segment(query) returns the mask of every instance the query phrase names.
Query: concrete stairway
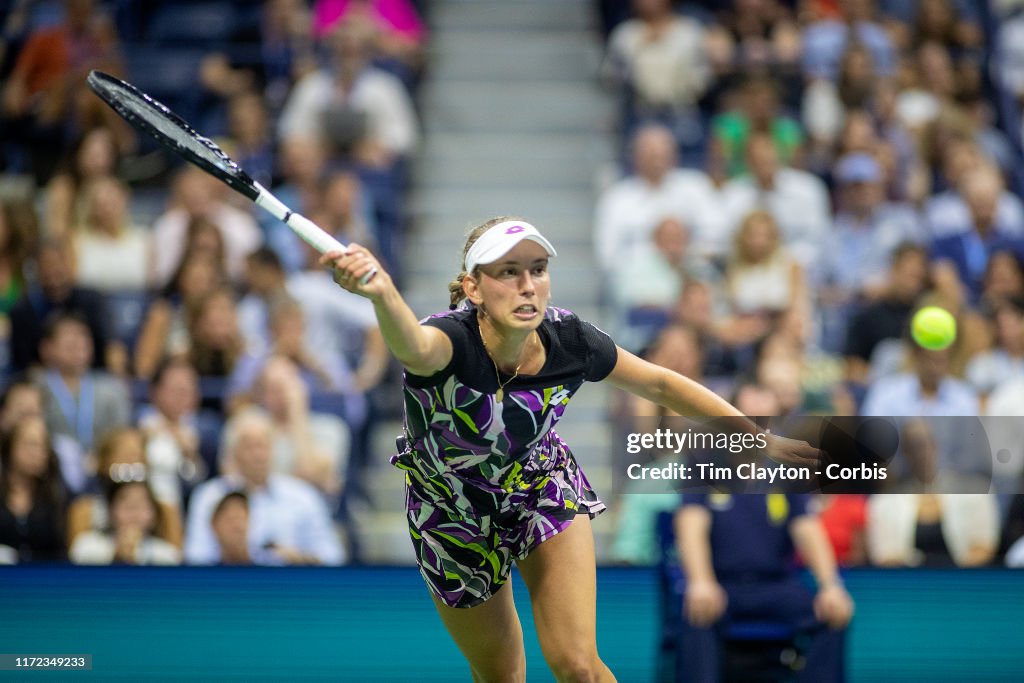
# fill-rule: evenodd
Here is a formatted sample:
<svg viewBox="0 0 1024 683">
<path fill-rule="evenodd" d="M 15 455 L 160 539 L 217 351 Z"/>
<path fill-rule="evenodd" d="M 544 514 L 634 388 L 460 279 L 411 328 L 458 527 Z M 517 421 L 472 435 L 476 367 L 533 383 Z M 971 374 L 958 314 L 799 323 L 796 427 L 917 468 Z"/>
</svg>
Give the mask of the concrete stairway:
<svg viewBox="0 0 1024 683">
<path fill-rule="evenodd" d="M 601 325 L 598 274 L 593 264 L 591 233 L 595 171 L 614 156 L 609 130 L 614 118 L 614 104 L 595 79 L 602 51 L 590 0 L 437 0 L 432 7 L 430 70 L 420 98 L 425 137 L 414 168 L 413 229 L 405 246 L 406 274 L 404 292 L 412 308 L 421 316 L 447 308 L 447 284 L 457 272 L 464 236 L 473 226 L 496 215 L 517 214 L 537 224 L 553 241 L 560 254 L 552 263 L 553 302 Z M 403 478 L 398 471 L 383 464 L 371 473 L 374 508 L 359 515 L 366 560 L 399 563 L 413 560 L 403 514 Z M 575 398 L 559 430 L 573 448 L 595 488 L 610 495 L 610 439 L 606 416 L 607 391 L 600 385 L 590 385 Z M 385 425 L 378 431 L 377 460 L 392 452 L 397 425 Z M 611 524 L 607 514 L 595 521 L 601 555 Z"/>
</svg>

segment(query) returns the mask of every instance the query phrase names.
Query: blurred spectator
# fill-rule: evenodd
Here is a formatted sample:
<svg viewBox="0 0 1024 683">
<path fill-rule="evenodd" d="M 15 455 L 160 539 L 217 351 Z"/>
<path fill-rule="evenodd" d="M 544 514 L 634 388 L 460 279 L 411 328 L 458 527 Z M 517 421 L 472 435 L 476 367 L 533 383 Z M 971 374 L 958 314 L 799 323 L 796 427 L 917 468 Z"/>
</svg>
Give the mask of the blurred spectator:
<svg viewBox="0 0 1024 683">
<path fill-rule="evenodd" d="M 831 230 L 831 208 L 827 190 L 821 180 L 809 173 L 791 168 L 781 164 L 772 138 L 765 133 L 754 133 L 749 136 L 746 150 L 750 174 L 730 181 L 722 191 L 722 215 L 725 221 L 721 228 L 723 237 L 728 240 L 734 235 L 742 219 L 756 209 L 764 209 L 772 215 L 781 230 L 784 245 L 803 267 L 810 267 L 820 258 L 823 242 Z"/>
<path fill-rule="evenodd" d="M 32 247 L 33 235 L 27 234 L 25 227 L 17 218 L 15 214 L 16 210 L 10 201 L 0 198 L 0 329 L 0 339 L 7 339 L 10 334 L 10 325 L 8 317 L 25 290 L 25 265 Z M 1 373 L 5 364 L 5 359 L 0 364 Z"/>
<path fill-rule="evenodd" d="M 207 53 L 201 64 L 199 74 L 200 82 L 206 90 L 226 99 L 253 90 L 263 94 L 273 112 L 279 111 L 293 84 L 316 69 L 315 49 L 309 8 L 305 0 L 264 0 L 262 10 L 252 22 L 239 22 L 227 42 L 227 51 Z"/>
<path fill-rule="evenodd" d="M 187 237 L 193 220 L 202 219 L 217 227 L 222 239 L 228 275 L 236 282 L 241 280 L 245 256 L 260 245 L 261 235 L 259 228 L 249 213 L 233 207 L 223 200 L 228 188 L 215 178 L 190 165 L 176 177 L 173 201 L 169 208 L 153 225 L 152 245 L 153 251 L 153 285 L 163 288 L 170 280 L 186 251 Z"/>
<path fill-rule="evenodd" d="M 661 330 L 650 346 L 645 354 L 645 358 L 650 362 L 678 373 L 698 383 L 703 383 L 702 353 L 699 337 L 695 330 L 678 323 L 673 323 Z M 642 398 L 630 396 L 631 407 L 630 414 L 648 428 L 657 428 L 657 422 L 653 422 L 649 419 L 678 415 L 668 409 Z"/>
<path fill-rule="evenodd" d="M 73 544 L 79 535 L 90 530 L 102 531 L 110 527 L 109 494 L 116 484 L 134 482 L 151 482 L 153 475 L 159 477 L 161 473 L 148 467 L 146 436 L 141 430 L 126 427 L 112 430 L 104 434 L 97 447 L 95 457 L 96 493 L 76 497 L 68 511 L 68 543 Z M 182 501 L 178 498 L 160 498 L 165 495 L 172 496 L 174 491 L 165 484 L 159 484 L 153 489 L 160 512 L 157 522 L 157 535 L 177 547 L 182 546 Z"/>
<path fill-rule="evenodd" d="M 157 535 L 161 511 L 153 492 L 145 481 L 116 482 L 107 492 L 107 503 L 110 521 L 109 528 L 102 531 L 93 529 L 79 534 L 71 545 L 68 558 L 75 564 L 94 565 L 124 564 L 135 565 L 176 565 L 181 563 L 181 552 L 177 547 Z"/>
<path fill-rule="evenodd" d="M 965 377 L 982 396 L 987 396 L 1002 382 L 1024 377 L 1024 298 L 1016 297 L 999 302 L 992 312 L 995 336 L 995 343 L 993 347 L 973 357 L 967 365 Z"/>
<path fill-rule="evenodd" d="M 948 349 L 939 351 L 927 350 L 912 343 L 912 371 L 879 378 L 870 385 L 860 413 L 865 416 L 963 416 L 978 415 L 980 408 L 977 393 L 969 384 L 948 375 L 952 350 Z"/>
<path fill-rule="evenodd" d="M 835 557 L 819 518 L 808 510 L 809 496 L 774 494 L 712 494 L 685 494 L 675 522 L 680 556 L 686 575 L 681 646 L 680 680 L 719 681 L 721 676 L 721 639 L 727 626 L 745 621 L 777 622 L 811 636 L 799 681 L 843 681 L 845 629 L 853 613 L 853 603 L 837 573 Z M 814 574 L 819 590 L 812 596 L 795 569 L 795 549 Z"/>
<path fill-rule="evenodd" d="M 916 62 L 904 70 L 911 80 L 902 89 L 897 98 L 896 107 L 900 120 L 912 131 L 921 131 L 926 126 L 936 121 L 944 112 L 956 107 L 955 100 L 960 86 L 948 51 L 941 43 L 929 42 L 918 46 L 912 58 Z"/>
<path fill-rule="evenodd" d="M 969 16 L 964 16 L 952 0 L 918 0 L 911 39 L 912 46 L 934 41 L 960 51 L 982 47 L 983 35 L 981 29 Z"/>
<path fill-rule="evenodd" d="M 176 272 L 160 296 L 152 301 L 146 313 L 136 344 L 134 356 L 136 377 L 149 379 L 161 361 L 165 356 L 182 356 L 188 353 L 191 345 L 187 311 L 195 308 L 202 299 L 222 285 L 225 278 L 223 268 L 214 257 L 206 253 L 197 253 L 184 257 Z"/>
<path fill-rule="evenodd" d="M 113 177 L 117 169 L 118 151 L 114 131 L 105 127 L 97 127 L 85 133 L 68 154 L 63 166 L 47 185 L 45 196 L 45 218 L 46 232 L 49 236 L 62 237 L 71 235 L 74 229 L 87 220 L 86 193 L 93 181 Z"/>
<path fill-rule="evenodd" d="M 247 291 L 238 303 L 237 308 L 239 327 L 245 342 L 247 355 L 264 355 L 267 351 L 270 339 L 269 310 L 272 300 L 286 294 L 285 285 L 285 274 L 280 260 L 275 252 L 265 245 L 249 254 L 246 259 L 245 283 Z"/>
<path fill-rule="evenodd" d="M 726 162 L 726 171 L 729 178 L 734 178 L 750 172 L 748 165 L 748 144 L 753 135 L 764 135 L 773 143 L 778 162 L 785 166 L 799 166 L 803 142 L 803 134 L 798 123 L 780 112 L 780 104 L 777 86 L 771 79 L 765 76 L 751 77 L 742 87 L 739 97 L 739 108 L 719 115 L 712 122 L 713 133 L 712 144 L 718 147 Z"/>
<path fill-rule="evenodd" d="M 43 390 L 46 422 L 51 434 L 69 437 L 77 443 L 83 456 L 92 450 L 101 435 L 113 428 L 129 424 L 131 419 L 131 400 L 129 392 L 121 380 L 91 369 L 93 348 L 86 322 L 78 315 L 59 312 L 47 320 L 40 346 L 40 356 L 43 360 L 43 366 L 34 378 Z"/>
<path fill-rule="evenodd" d="M 111 176 L 92 181 L 85 193 L 83 222 L 77 225 L 72 239 L 77 253 L 77 282 L 83 286 L 93 288 L 104 293 L 123 291 L 144 291 L 149 275 L 149 234 L 131 223 L 128 211 L 129 193 L 128 187 Z"/>
<path fill-rule="evenodd" d="M 20 422 L 30 418 L 43 418 L 43 395 L 38 385 L 26 378 L 20 378 L 13 381 L 6 386 L 0 402 L 0 435 L 8 433 Z"/>
<path fill-rule="evenodd" d="M 675 128 L 676 116 L 692 114 L 709 84 L 710 72 L 704 50 L 705 32 L 699 21 L 674 12 L 671 0 L 632 0 L 634 17 L 616 26 L 610 36 L 603 71 L 606 77 L 625 89 L 631 120 L 626 126 L 627 132 L 633 127 L 633 123 L 656 120 Z"/>
<path fill-rule="evenodd" d="M 910 468 L 911 481 L 903 493 L 890 493 L 871 496 L 868 507 L 868 550 L 873 564 L 884 566 L 969 567 L 985 565 L 993 559 L 999 540 L 998 506 L 995 495 L 990 493 L 958 493 L 967 489 L 963 474 L 954 476 L 940 468 L 937 442 L 928 424 L 925 420 L 913 420 L 904 425 L 901 441 L 902 451 Z"/>
<path fill-rule="evenodd" d="M 0 565 L 22 562 L 54 562 L 65 558 L 65 530 L 64 519 L 67 496 L 56 455 L 53 450 L 43 420 L 32 417 L 17 423 L 10 430 L 0 435 Z"/>
<path fill-rule="evenodd" d="M 787 83 L 799 77 L 797 70 L 801 49 L 801 39 L 799 27 L 795 21 L 788 3 L 777 0 L 734 0 L 717 5 L 725 8 L 707 28 L 707 51 L 713 72 L 722 86 L 731 87 L 748 74 L 770 72 L 777 77 L 781 75 Z"/>
<path fill-rule="evenodd" d="M 244 352 L 244 342 L 238 326 L 237 315 L 234 298 L 229 289 L 218 288 L 206 293 L 190 304 L 189 308 L 186 312 L 191 343 L 188 353 L 188 358 L 202 377 L 227 378 Z"/>
<path fill-rule="evenodd" d="M 314 131 L 306 131 L 301 134 L 282 139 L 279 145 L 280 166 L 283 177 L 281 183 L 273 188 L 274 194 L 284 203 L 295 211 L 307 216 L 319 206 L 321 199 L 321 180 L 324 172 L 326 151 L 321 143 L 313 137 Z M 265 244 L 275 251 L 286 271 L 290 273 L 302 269 L 305 257 L 301 239 L 283 223 L 265 212 L 260 213 L 260 223 L 265 235 Z"/>
<path fill-rule="evenodd" d="M 820 495 L 821 510 L 819 516 L 840 566 L 847 567 L 865 565 L 867 560 L 866 536 L 867 514 L 867 496 L 855 494 Z"/>
<path fill-rule="evenodd" d="M 217 504 L 213 511 L 211 525 L 220 550 L 220 565 L 251 565 L 252 561 L 248 546 L 249 518 L 249 498 L 243 491 L 232 491 L 225 495 Z"/>
<path fill-rule="evenodd" d="M 249 555 L 256 564 L 341 564 L 345 559 L 325 504 L 315 489 L 307 483 L 290 476 L 273 472 L 273 428 L 270 419 L 258 412 L 246 411 L 233 418 L 225 428 L 224 451 L 224 470 L 230 473 L 211 480 L 199 486 L 192 496 L 188 518 L 185 555 L 188 562 L 194 564 L 212 564 L 222 561 L 221 548 L 212 527 L 213 511 L 219 501 L 230 491 L 243 490 L 249 498 Z"/>
<path fill-rule="evenodd" d="M 932 230 L 937 236 L 932 245 L 932 259 L 938 263 L 947 262 L 954 267 L 961 282 L 966 288 L 972 302 L 976 302 L 981 294 L 987 264 L 993 253 L 1007 249 L 1024 257 L 1024 238 L 1018 225 L 1002 223 L 998 209 L 1003 190 L 1002 180 L 997 171 L 986 165 L 966 175 L 960 182 L 962 200 L 968 211 L 962 224 L 954 228 L 952 223 L 947 223 L 948 227 L 943 229 L 933 226 Z"/>
<path fill-rule="evenodd" d="M 197 420 L 200 398 L 198 374 L 189 362 L 183 358 L 165 360 L 157 369 L 150 384 L 150 403 L 140 413 L 137 424 L 146 436 L 146 460 L 149 467 L 148 481 L 160 500 L 176 502 L 179 508 L 184 497 L 183 484 L 188 490 L 207 478 L 208 468 L 198 452 L 200 443 Z"/>
<path fill-rule="evenodd" d="M 882 342 L 889 340 L 893 343 L 900 343 L 917 300 L 925 291 L 928 285 L 928 256 L 923 246 L 904 242 L 893 251 L 885 288 L 877 300 L 867 302 L 860 308 L 852 313 L 846 332 L 845 352 L 848 378 L 859 383 L 866 382 L 874 354 Z"/>
<path fill-rule="evenodd" d="M 375 44 L 376 52 L 385 57 L 399 60 L 411 66 L 418 66 L 422 57 L 422 48 L 426 35 L 426 28 L 419 16 L 415 4 L 409 0 L 317 0 L 314 4 L 314 31 L 316 36 L 321 38 L 328 35 L 341 24 L 354 18 L 371 22 L 377 31 Z"/>
<path fill-rule="evenodd" d="M 633 174 L 615 183 L 602 193 L 596 209 L 594 239 L 598 263 L 606 273 L 612 273 L 623 263 L 631 262 L 645 245 L 651 244 L 651 236 L 660 221 L 668 217 L 674 217 L 691 226 L 702 226 L 705 212 L 710 212 L 714 190 L 707 176 L 698 171 L 677 168 L 676 146 L 670 131 L 663 126 L 651 124 L 638 129 L 632 141 Z M 693 244 L 705 244 L 715 237 L 698 227 Z"/>
<path fill-rule="evenodd" d="M 69 127 L 83 129 L 90 120 L 115 121 L 118 117 L 100 101 L 89 95 L 85 85 L 85 76 L 93 67 L 112 73 L 120 73 L 117 33 L 110 18 L 97 10 L 95 0 L 64 0 L 64 20 L 58 25 L 41 28 L 31 35 L 18 56 L 13 70 L 2 92 L 5 138 L 19 140 L 30 155 L 30 169 L 39 185 L 45 184 L 52 174 L 66 140 L 64 132 Z M 125 139 L 126 146 L 133 136 L 127 135 Z M 117 122 L 118 127 L 127 129 L 123 123 Z"/>
<path fill-rule="evenodd" d="M 992 254 L 988 262 L 984 279 L 984 285 L 979 303 L 979 309 L 991 311 L 1007 300 L 1024 296 L 1024 258 L 1010 251 L 1000 251 Z"/>
<path fill-rule="evenodd" d="M 907 204 L 887 202 L 881 166 L 874 157 L 864 153 L 855 153 L 843 157 L 836 165 L 833 175 L 839 186 L 839 207 L 828 243 L 824 250 L 823 279 L 833 287 L 833 293 L 839 303 L 865 296 L 870 299 L 877 299 L 885 291 L 887 274 L 895 249 L 908 242 L 923 243 L 926 238 L 923 227 L 915 210 Z"/>
<path fill-rule="evenodd" d="M 848 112 L 869 109 L 875 96 L 878 81 L 870 51 L 861 43 L 851 43 L 845 51 L 839 66 L 839 72 L 836 80 L 821 78 L 813 80 L 805 89 L 801 109 L 802 120 L 808 132 L 812 149 L 811 156 L 817 164 L 819 157 L 827 154 L 836 141 Z"/>
<path fill-rule="evenodd" d="M 42 242 L 36 253 L 37 281 L 29 286 L 10 314 L 12 331 L 11 340 L 11 366 L 13 370 L 25 370 L 39 362 L 38 350 L 43 331 L 42 324 L 52 316 L 72 313 L 81 316 L 87 325 L 94 353 L 90 360 L 97 369 L 106 366 L 117 373 L 126 359 L 123 348 L 118 343 L 109 341 L 106 303 L 101 295 L 94 290 L 75 285 L 75 261 L 72 247 L 67 241 L 54 239 Z"/>
<path fill-rule="evenodd" d="M 366 22 L 353 20 L 339 25 L 329 38 L 332 55 L 332 68 L 319 70 L 304 77 L 296 85 L 288 99 L 279 123 L 279 135 L 285 139 L 301 135 L 315 135 L 331 146 L 337 155 L 350 155 L 364 165 L 374 168 L 390 168 L 401 158 L 411 153 L 417 142 L 417 121 L 410 99 L 401 82 L 394 76 L 370 65 L 373 30 Z"/>
<path fill-rule="evenodd" d="M 759 321 L 752 324 L 729 317 L 723 306 L 716 301 L 717 295 L 715 288 L 709 281 L 690 280 L 685 283 L 672 312 L 672 321 L 691 328 L 697 333 L 704 358 L 704 375 L 714 377 L 723 377 L 738 370 L 732 347 L 738 344 L 746 344 L 765 333 Z"/>
<path fill-rule="evenodd" d="M 948 189 L 928 199 L 924 206 L 926 222 L 933 237 L 937 238 L 968 231 L 971 221 L 969 208 L 964 197 L 964 186 L 968 178 L 978 172 L 998 177 L 998 173 L 987 163 L 980 147 L 973 141 L 961 135 L 949 137 L 941 151 L 940 180 Z M 1002 187 L 1002 180 L 998 179 L 1000 186 L 996 209 L 996 223 L 1014 236 L 1024 235 L 1024 207 L 1018 197 Z M 986 178 L 987 184 L 995 181 L 990 178 Z"/>
<path fill-rule="evenodd" d="M 373 251 L 378 251 L 375 235 L 376 229 L 371 224 L 370 214 L 366 210 L 362 187 L 358 176 L 350 171 L 337 171 L 327 175 L 322 184 L 321 202 L 317 213 L 319 225 L 344 244 L 355 243 L 369 248 Z"/>
<path fill-rule="evenodd" d="M 781 243 L 778 226 L 771 214 L 765 211 L 753 211 L 744 218 L 734 239 L 734 248 L 725 273 L 725 282 L 728 300 L 731 308 L 739 316 L 761 317 L 771 322 L 795 310 L 796 305 L 806 294 L 802 269 Z"/>
<path fill-rule="evenodd" d="M 267 109 L 263 99 L 258 93 L 250 91 L 236 94 L 228 101 L 228 144 L 231 149 L 232 158 L 255 180 L 265 187 L 270 187 L 274 176 L 275 162 Z"/>
<path fill-rule="evenodd" d="M 883 26 L 878 22 L 875 0 L 846 0 L 841 7 L 841 17 L 823 17 L 811 23 L 803 32 L 803 70 L 807 79 L 824 78 L 834 80 L 838 74 L 840 61 L 849 44 L 856 42 L 865 46 L 870 52 L 877 71 L 884 76 L 892 76 L 896 67 L 896 53 L 890 37 Z"/>
</svg>

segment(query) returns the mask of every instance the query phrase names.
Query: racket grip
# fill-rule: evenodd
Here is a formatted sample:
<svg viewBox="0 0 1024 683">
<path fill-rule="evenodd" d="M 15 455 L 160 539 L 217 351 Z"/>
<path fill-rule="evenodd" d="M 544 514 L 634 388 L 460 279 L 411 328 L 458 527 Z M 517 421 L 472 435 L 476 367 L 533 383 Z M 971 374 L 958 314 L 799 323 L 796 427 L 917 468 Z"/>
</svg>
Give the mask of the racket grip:
<svg viewBox="0 0 1024 683">
<path fill-rule="evenodd" d="M 347 251 L 346 247 L 311 221 L 300 214 L 293 214 L 288 217 L 286 224 L 308 243 L 322 254 L 331 251 Z M 365 285 L 370 282 L 377 273 L 377 269 L 375 268 L 361 278 L 361 284 Z"/>
</svg>

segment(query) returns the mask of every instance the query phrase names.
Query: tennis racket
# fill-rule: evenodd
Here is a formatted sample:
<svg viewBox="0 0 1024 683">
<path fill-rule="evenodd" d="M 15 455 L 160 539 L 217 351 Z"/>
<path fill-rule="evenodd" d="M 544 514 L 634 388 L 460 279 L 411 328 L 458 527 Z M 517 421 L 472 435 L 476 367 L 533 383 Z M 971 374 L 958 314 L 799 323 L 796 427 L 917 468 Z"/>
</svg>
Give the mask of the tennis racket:
<svg viewBox="0 0 1024 683">
<path fill-rule="evenodd" d="M 291 210 L 268 190 L 252 178 L 217 145 L 211 140 L 197 133 L 190 125 L 164 105 L 131 85 L 105 73 L 93 69 L 86 79 L 90 89 L 133 127 L 150 136 L 162 145 L 231 187 L 283 222 L 299 236 L 319 252 L 346 251 L 346 247 L 307 218 Z M 368 283 L 377 272 L 376 268 L 362 278 L 362 284 Z"/>
</svg>

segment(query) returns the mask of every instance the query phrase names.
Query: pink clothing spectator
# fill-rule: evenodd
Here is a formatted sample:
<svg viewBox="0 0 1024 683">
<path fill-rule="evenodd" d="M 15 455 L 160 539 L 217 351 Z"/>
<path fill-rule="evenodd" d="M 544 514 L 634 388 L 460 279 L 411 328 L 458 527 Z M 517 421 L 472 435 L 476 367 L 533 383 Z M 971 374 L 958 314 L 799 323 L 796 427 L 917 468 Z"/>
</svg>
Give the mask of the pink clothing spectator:
<svg viewBox="0 0 1024 683">
<path fill-rule="evenodd" d="M 317 0 L 314 7 L 314 33 L 319 39 L 331 31 L 338 23 L 353 13 L 367 10 L 376 25 L 388 33 L 418 43 L 425 37 L 425 27 L 414 7 L 408 0 Z"/>
</svg>

